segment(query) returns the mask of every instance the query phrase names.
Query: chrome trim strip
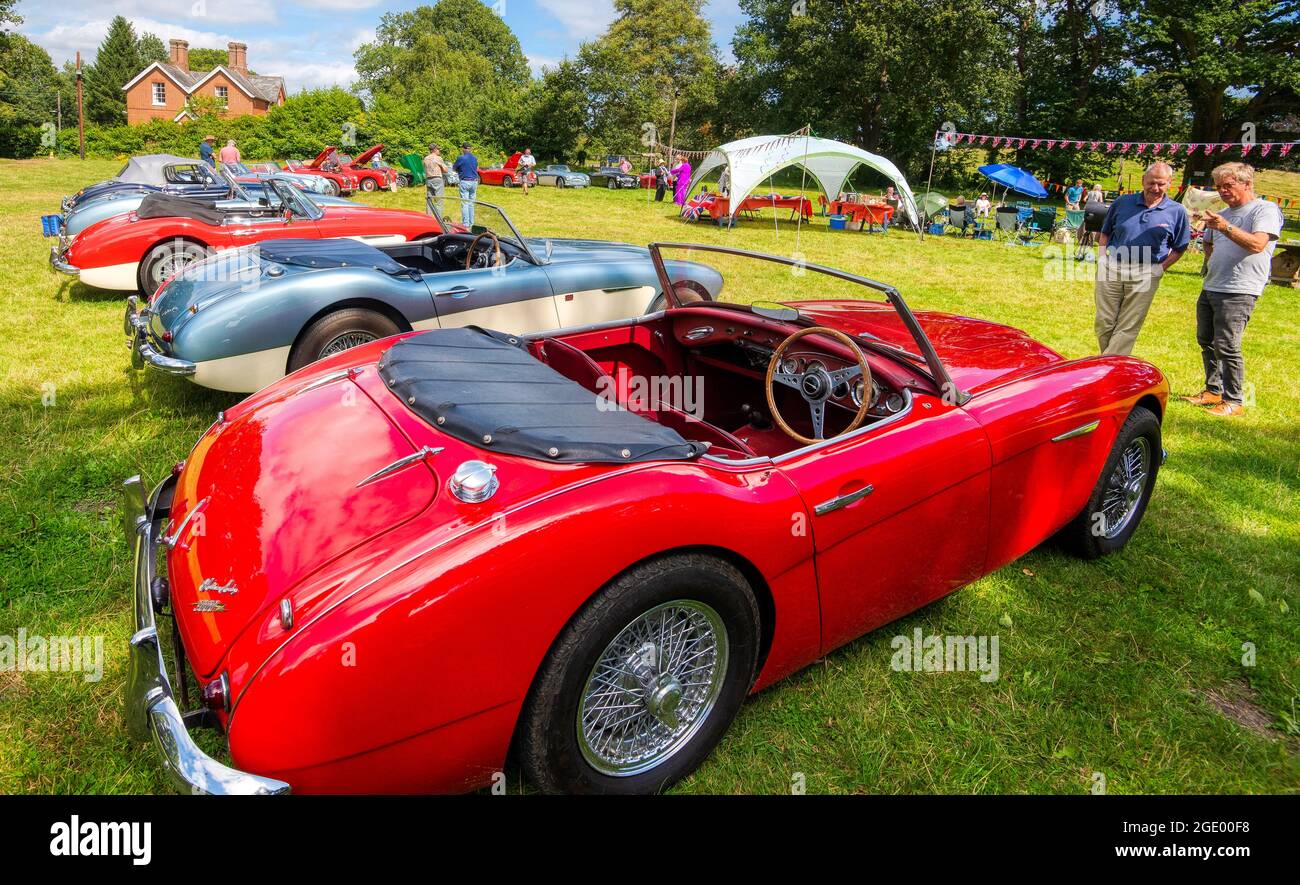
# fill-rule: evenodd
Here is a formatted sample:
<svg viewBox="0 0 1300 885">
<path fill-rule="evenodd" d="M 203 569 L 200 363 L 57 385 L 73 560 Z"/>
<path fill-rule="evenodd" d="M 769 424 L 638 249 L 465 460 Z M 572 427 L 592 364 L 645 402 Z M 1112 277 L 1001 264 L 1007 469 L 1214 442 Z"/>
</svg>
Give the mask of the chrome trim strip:
<svg viewBox="0 0 1300 885">
<path fill-rule="evenodd" d="M 370 483 L 400 470 L 407 466 L 438 454 L 443 451 L 443 447 L 435 447 L 425 446 L 414 453 L 399 459 L 380 469 L 360 481 L 356 487 L 360 488 Z"/>
<path fill-rule="evenodd" d="M 126 726 L 133 739 L 154 741 L 171 782 L 180 793 L 221 795 L 250 794 L 270 795 L 289 793 L 288 783 L 243 772 L 223 765 L 202 752 L 193 740 L 173 696 L 159 640 L 151 588 L 154 578 L 157 549 L 157 523 L 168 514 L 157 507 L 158 500 L 176 480 L 173 476 L 158 485 L 146 502 L 139 475 L 125 481 L 123 491 L 127 527 L 138 526 L 128 541 L 134 550 L 134 632 L 129 642 L 128 676 L 125 687 Z"/>
<path fill-rule="evenodd" d="M 864 488 L 846 495 L 842 495 L 817 505 L 814 509 L 815 515 L 822 516 L 843 508 L 868 496 L 874 491 L 874 485 L 868 484 Z"/>
<path fill-rule="evenodd" d="M 188 526 L 192 518 L 205 507 L 210 499 L 205 497 L 194 506 L 170 535 L 164 536 L 160 539 L 162 544 L 169 548 L 173 548 L 179 540 L 181 535 Z"/>
<path fill-rule="evenodd" d="M 1051 442 L 1055 443 L 1085 435 L 1094 431 L 1100 426 L 1100 419 L 1085 424 L 1066 432 L 1052 438 Z"/>
</svg>

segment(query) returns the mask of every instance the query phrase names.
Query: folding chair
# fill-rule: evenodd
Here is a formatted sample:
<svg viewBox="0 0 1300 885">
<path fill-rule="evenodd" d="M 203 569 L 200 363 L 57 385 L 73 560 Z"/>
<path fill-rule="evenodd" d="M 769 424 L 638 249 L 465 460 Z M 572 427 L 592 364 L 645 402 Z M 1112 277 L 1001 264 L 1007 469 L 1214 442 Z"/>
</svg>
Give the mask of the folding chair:
<svg viewBox="0 0 1300 885">
<path fill-rule="evenodd" d="M 971 214 L 969 209 L 964 206 L 948 206 L 948 218 L 945 233 L 956 231 L 958 236 L 965 237 L 971 220 Z"/>
<path fill-rule="evenodd" d="M 995 217 L 997 234 L 1004 242 L 1019 241 L 1019 236 L 1020 223 L 1018 210 L 1013 206 L 999 206 L 996 210 Z"/>
<path fill-rule="evenodd" d="M 1050 238 L 1055 227 L 1056 213 L 1054 207 L 1035 209 L 1030 219 L 1022 228 L 1022 237 L 1026 245 L 1041 245 L 1040 240 L 1045 241 Z"/>
</svg>

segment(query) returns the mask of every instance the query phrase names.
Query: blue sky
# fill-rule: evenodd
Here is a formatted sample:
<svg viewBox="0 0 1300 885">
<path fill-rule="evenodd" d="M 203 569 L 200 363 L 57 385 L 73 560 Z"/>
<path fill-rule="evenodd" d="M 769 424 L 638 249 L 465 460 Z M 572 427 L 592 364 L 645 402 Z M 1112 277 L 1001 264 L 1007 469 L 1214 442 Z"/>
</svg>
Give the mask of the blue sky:
<svg viewBox="0 0 1300 885">
<path fill-rule="evenodd" d="M 18 30 L 48 51 L 57 66 L 80 50 L 86 59 L 94 54 L 114 14 L 126 15 L 138 32 L 153 32 L 165 42 L 173 36 L 189 40 L 191 47 L 224 48 L 230 40 L 248 43 L 248 65 L 259 73 L 285 76 L 290 93 L 306 87 L 349 84 L 354 76 L 352 54 L 360 44 L 373 38 L 375 26 L 384 12 L 408 10 L 422 4 L 387 0 L 116 0 L 111 4 L 98 0 L 62 0 L 56 3 L 20 0 L 17 11 L 25 20 Z M 486 5 L 498 10 L 518 38 L 535 71 L 573 54 L 580 43 L 602 33 L 614 16 L 612 0 L 490 0 Z M 709 0 L 704 11 L 712 23 L 714 39 L 724 57 L 730 59 L 730 38 L 743 18 L 737 0 Z"/>
</svg>

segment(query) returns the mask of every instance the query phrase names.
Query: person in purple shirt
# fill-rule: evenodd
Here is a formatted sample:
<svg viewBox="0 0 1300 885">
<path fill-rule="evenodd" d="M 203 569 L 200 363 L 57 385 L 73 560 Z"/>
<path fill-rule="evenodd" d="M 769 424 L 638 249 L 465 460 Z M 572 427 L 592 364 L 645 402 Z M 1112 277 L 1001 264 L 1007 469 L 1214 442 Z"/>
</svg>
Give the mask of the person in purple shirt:
<svg viewBox="0 0 1300 885">
<path fill-rule="evenodd" d="M 675 183 L 674 200 L 677 205 L 684 206 L 686 202 L 692 175 L 692 167 L 684 155 L 677 155 L 676 159 L 677 165 L 671 170 Z"/>
</svg>

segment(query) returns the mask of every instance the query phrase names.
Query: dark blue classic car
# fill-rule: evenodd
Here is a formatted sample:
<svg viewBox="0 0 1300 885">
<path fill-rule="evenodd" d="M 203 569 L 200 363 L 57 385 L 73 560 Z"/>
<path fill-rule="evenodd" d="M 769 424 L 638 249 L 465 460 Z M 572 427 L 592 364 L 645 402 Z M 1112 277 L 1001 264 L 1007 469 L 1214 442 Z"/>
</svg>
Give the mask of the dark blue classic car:
<svg viewBox="0 0 1300 885">
<path fill-rule="evenodd" d="M 639 184 L 639 178 L 636 174 L 622 172 L 617 166 L 607 167 L 602 166 L 595 172 L 590 175 L 590 182 L 592 187 L 605 187 L 609 189 L 626 188 L 637 188 Z"/>
<path fill-rule="evenodd" d="M 155 154 L 132 157 L 114 178 L 91 185 L 64 199 L 61 207 L 65 213 L 84 203 L 116 193 L 136 192 L 140 193 L 159 192 L 211 198 L 222 197 L 228 189 L 228 184 L 214 169 L 201 161 L 167 154 Z"/>
<path fill-rule="evenodd" d="M 647 248 L 612 242 L 523 238 L 498 207 L 476 202 L 476 224 L 469 230 L 450 220 L 460 218 L 459 201 L 448 197 L 443 234 L 402 244 L 374 246 L 351 239 L 280 239 L 222 252 L 190 265 L 162 286 L 146 307 L 130 297 L 124 325 L 134 365 L 186 377 L 203 386 L 235 392 L 252 392 L 299 368 L 343 350 L 404 331 L 474 325 L 519 334 L 617 321 L 663 309 L 664 299 Z M 703 264 L 668 262 L 675 290 L 684 298 L 710 299 L 721 292 L 722 275 Z"/>
</svg>

